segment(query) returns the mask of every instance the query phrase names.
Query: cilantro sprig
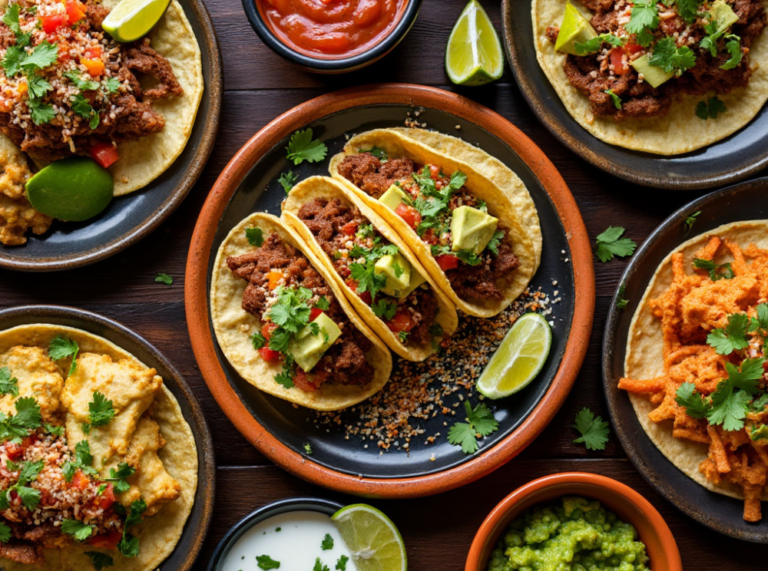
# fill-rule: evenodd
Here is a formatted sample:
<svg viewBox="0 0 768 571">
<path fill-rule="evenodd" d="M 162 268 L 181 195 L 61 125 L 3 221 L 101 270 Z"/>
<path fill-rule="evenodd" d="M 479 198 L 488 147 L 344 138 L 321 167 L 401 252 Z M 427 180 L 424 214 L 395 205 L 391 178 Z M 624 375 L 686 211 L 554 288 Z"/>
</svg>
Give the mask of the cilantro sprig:
<svg viewBox="0 0 768 571">
<path fill-rule="evenodd" d="M 267 571 L 280 568 L 280 562 L 273 559 L 268 555 L 261 555 L 256 557 L 257 564 L 260 569 Z"/>
<path fill-rule="evenodd" d="M 100 571 L 105 568 L 113 566 L 114 562 L 113 558 L 109 555 L 104 553 L 92 551 L 89 551 L 84 554 L 90 557 L 95 570 Z"/>
<path fill-rule="evenodd" d="M 114 482 L 113 486 L 116 493 L 125 493 L 130 489 L 131 485 L 127 481 L 128 478 L 135 474 L 136 469 L 124 462 L 122 462 L 118 465 L 118 469 L 110 468 L 110 477 L 103 480 L 113 482 Z"/>
<path fill-rule="evenodd" d="M 692 214 L 686 218 L 684 222 L 685 234 L 686 236 L 689 235 L 693 228 L 693 227 L 701 213 L 701 211 L 697 211 Z"/>
<path fill-rule="evenodd" d="M 0 394 L 10 394 L 13 396 L 18 396 L 19 392 L 18 385 L 18 380 L 10 373 L 12 372 L 8 366 L 0 368 Z"/>
<path fill-rule="evenodd" d="M 575 443 L 584 443 L 587 449 L 595 451 L 600 450 L 604 450 L 607 442 L 610 431 L 608 422 L 603 420 L 601 416 L 595 416 L 593 412 L 587 408 L 582 408 L 577 415 L 573 427 L 582 435 L 573 441 Z"/>
<path fill-rule="evenodd" d="M 621 238 L 626 230 L 622 227 L 617 227 L 611 226 L 596 237 L 596 254 L 600 261 L 604 263 L 614 259 L 615 256 L 622 257 L 632 256 L 637 246 L 635 242 L 628 238 Z"/>
<path fill-rule="evenodd" d="M 78 541 L 84 541 L 91 537 L 95 528 L 83 522 L 75 519 L 66 519 L 62 521 L 61 530 L 64 533 L 71 536 Z"/>
<path fill-rule="evenodd" d="M 70 376 L 76 371 L 77 364 L 76 361 L 79 351 L 79 347 L 76 341 L 61 335 L 59 335 L 52 339 L 48 348 L 48 355 L 53 360 L 60 360 L 71 357 L 72 359 L 68 375 Z"/>
<path fill-rule="evenodd" d="M 288 195 L 298 180 L 298 175 L 294 173 L 290 170 L 282 173 L 278 179 L 278 183 L 280 184 L 287 195 Z"/>
<path fill-rule="evenodd" d="M 751 323 L 748 315 L 744 313 L 732 314 L 728 316 L 728 323 L 726 327 L 713 330 L 707 337 L 707 343 L 714 348 L 719 355 L 729 355 L 733 352 L 745 349 L 750 345 L 747 336 Z"/>
<path fill-rule="evenodd" d="M 106 398 L 106 396 L 98 391 L 95 391 L 91 401 L 88 406 L 89 410 L 88 420 L 82 426 L 83 431 L 88 434 L 92 428 L 107 425 L 115 415 L 115 411 L 113 405 L 113 401 Z"/>
<path fill-rule="evenodd" d="M 75 445 L 75 457 L 74 461 L 68 461 L 63 464 L 62 471 L 66 482 L 72 482 L 75 473 L 79 470 L 86 474 L 93 476 L 98 476 L 98 472 L 92 467 L 93 457 L 91 452 L 89 443 L 86 439 Z"/>
<path fill-rule="evenodd" d="M 139 553 L 139 538 L 128 533 L 129 528 L 141 523 L 143 519 L 142 514 L 146 511 L 147 506 L 143 498 L 135 501 L 131 504 L 125 519 L 123 530 L 123 536 L 121 540 L 118 544 L 118 549 L 125 557 L 137 557 Z"/>
<path fill-rule="evenodd" d="M 492 413 L 484 403 L 480 403 L 473 409 L 468 401 L 465 401 L 466 418 L 467 422 L 457 422 L 450 429 L 448 435 L 448 441 L 454 445 L 460 445 L 462 450 L 466 454 L 474 454 L 479 448 L 477 440 L 480 437 L 485 437 L 498 430 L 499 423 L 495 419 Z"/>
<path fill-rule="evenodd" d="M 12 464 L 7 467 L 13 471 L 19 471 L 19 475 L 15 484 L 3 491 L 0 496 L 0 511 L 9 508 L 13 492 L 19 497 L 27 510 L 34 511 L 40 502 L 41 496 L 40 491 L 27 485 L 37 479 L 45 464 L 43 460 L 35 462 L 24 462 L 19 465 Z"/>
<path fill-rule="evenodd" d="M 328 150 L 326 145 L 319 140 L 313 138 L 313 131 L 310 127 L 304 130 L 295 132 L 292 136 L 287 147 L 287 157 L 294 165 L 298 165 L 305 161 L 313 163 L 322 161 L 326 157 Z"/>
<path fill-rule="evenodd" d="M 631 34 L 640 34 L 649 30 L 655 30 L 659 24 L 659 16 L 656 0 L 636 0 L 633 5 L 629 22 L 624 26 L 627 32 Z"/>
<path fill-rule="evenodd" d="M 28 436 L 29 432 L 38 428 L 41 426 L 41 413 L 39 405 L 33 397 L 23 397 L 17 399 L 14 404 L 17 414 L 8 416 L 4 413 L 0 412 L 0 441 L 10 440 L 15 443 L 20 443 L 22 439 Z"/>
<path fill-rule="evenodd" d="M 604 43 L 608 43 L 612 46 L 617 47 L 624 45 L 625 40 L 612 34 L 600 34 L 584 43 L 576 42 L 574 47 L 577 55 L 581 56 L 591 54 L 599 51 Z"/>
<path fill-rule="evenodd" d="M 694 268 L 704 270 L 708 272 L 709 276 L 712 281 L 718 281 L 721 279 L 733 279 L 735 276 L 730 262 L 721 264 L 718 264 L 710 260 L 706 260 L 698 258 L 695 258 L 693 262 Z"/>
<path fill-rule="evenodd" d="M 330 534 L 326 534 L 321 542 L 321 550 L 332 550 L 334 546 L 334 541 L 331 535 Z"/>
<path fill-rule="evenodd" d="M 679 77 L 685 71 L 695 66 L 696 60 L 695 53 L 688 46 L 677 47 L 674 38 L 670 37 L 665 37 L 658 41 L 654 47 L 650 57 L 648 61 L 650 65 L 661 68 L 667 73 L 673 73 Z"/>
<path fill-rule="evenodd" d="M 697 105 L 695 111 L 696 116 L 703 120 L 713 119 L 717 119 L 719 115 L 726 112 L 727 108 L 723 102 L 716 95 L 704 101 L 700 101 Z"/>
</svg>

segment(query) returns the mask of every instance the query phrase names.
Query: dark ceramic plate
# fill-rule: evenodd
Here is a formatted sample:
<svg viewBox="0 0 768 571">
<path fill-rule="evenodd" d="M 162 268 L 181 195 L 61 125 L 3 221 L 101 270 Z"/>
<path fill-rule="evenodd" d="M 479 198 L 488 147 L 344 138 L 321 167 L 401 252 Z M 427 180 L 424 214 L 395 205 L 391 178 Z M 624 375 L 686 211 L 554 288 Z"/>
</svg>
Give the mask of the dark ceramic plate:
<svg viewBox="0 0 768 571">
<path fill-rule="evenodd" d="M 59 306 L 24 306 L 0 311 L 0 331 L 20 325 L 42 323 L 73 327 L 103 337 L 129 352 L 149 367 L 155 368 L 167 387 L 178 401 L 185 419 L 191 428 L 195 439 L 199 462 L 198 473 L 198 484 L 193 508 L 187 521 L 181 538 L 174 551 L 159 567 L 157 571 L 191 571 L 206 536 L 212 518 L 215 492 L 215 465 L 213 447 L 209 430 L 197 399 L 179 371 L 154 347 L 141 337 L 116 322 L 96 314 L 79 309 Z"/>
<path fill-rule="evenodd" d="M 640 300 L 658 267 L 666 256 L 689 238 L 731 222 L 760 219 L 768 219 L 768 178 L 761 178 L 718 191 L 701 198 L 680 209 L 666 220 L 646 241 L 637 252 L 622 277 L 621 283 L 626 285 L 625 298 L 630 300 L 625 310 L 616 310 L 615 297 L 608 317 L 603 344 L 603 366 L 604 388 L 614 429 L 624 449 L 640 473 L 658 492 L 683 512 L 703 524 L 721 533 L 743 540 L 768 544 L 768 516 L 758 523 L 748 523 L 743 520 L 743 501 L 711 492 L 695 482 L 674 466 L 656 447 L 646 435 L 638 420 L 627 394 L 617 388 L 618 380 L 623 374 L 626 345 L 630 323 Z M 690 236 L 685 237 L 684 222 L 686 218 L 697 211 L 701 211 Z"/>
<path fill-rule="evenodd" d="M 768 110 L 764 107 L 755 119 L 740 131 L 725 139 L 698 151 L 667 158 L 652 154 L 633 151 L 604 143 L 583 129 L 570 115 L 538 63 L 534 47 L 531 12 L 532 0 L 502 0 L 502 20 L 506 52 L 518 85 L 526 99 L 542 123 L 570 149 L 599 168 L 621 178 L 643 185 L 676 190 L 710 188 L 739 181 L 763 169 L 768 163 Z"/>
<path fill-rule="evenodd" d="M 55 221 L 50 230 L 41 236 L 29 235 L 27 243 L 23 246 L 9 247 L 0 244 L 0 267 L 26 271 L 54 271 L 83 266 L 109 257 L 139 241 L 160 225 L 183 201 L 200 175 L 211 152 L 218 128 L 223 88 L 222 65 L 218 41 L 210 16 L 202 0 L 188 0 L 181 3 L 200 46 L 204 82 L 204 91 L 191 136 L 183 152 L 163 174 L 143 189 L 115 199 L 98 217 L 81 223 L 67 223 Z"/>
<path fill-rule="evenodd" d="M 399 497 L 432 494 L 467 483 L 502 465 L 529 444 L 555 414 L 574 381 L 585 352 L 593 315 L 594 287 L 590 246 L 580 214 L 563 180 L 541 151 L 511 124 L 487 108 L 448 92 L 411 85 L 383 85 L 344 91 L 315 99 L 281 116 L 253 138 L 231 161 L 210 194 L 196 226 L 187 265 L 185 301 L 192 344 L 201 370 L 214 395 L 230 419 L 251 442 L 275 462 L 313 482 L 347 492 Z M 432 446 L 419 437 L 411 442 L 410 452 L 395 449 L 381 455 L 374 441 L 367 449 L 358 438 L 345 439 L 343 429 L 316 428 L 313 413 L 258 391 L 235 372 L 214 341 L 208 312 L 209 278 L 215 254 L 229 231 L 251 212 L 264 211 L 278 215 L 285 193 L 276 181 L 282 171 L 292 168 L 303 178 L 313 174 L 328 174 L 328 159 L 341 150 L 349 134 L 386 126 L 399 126 L 421 105 L 419 120 L 440 131 L 458 135 L 498 157 L 519 174 L 531 192 L 539 212 L 544 239 L 543 261 L 531 285 L 550 293 L 558 289 L 562 302 L 553 306 L 554 338 L 550 356 L 537 381 L 513 397 L 491 403 L 501 429 L 487 439 L 478 455 L 468 456 L 447 442 L 443 417 L 423 423 L 427 435 L 442 433 Z M 303 164 L 296 168 L 287 163 L 284 150 L 293 131 L 308 126 L 329 146 L 328 158 L 321 164 Z M 311 444 L 312 456 L 305 455 L 305 443 Z M 354 411 L 347 411 L 342 417 L 353 420 Z"/>
</svg>

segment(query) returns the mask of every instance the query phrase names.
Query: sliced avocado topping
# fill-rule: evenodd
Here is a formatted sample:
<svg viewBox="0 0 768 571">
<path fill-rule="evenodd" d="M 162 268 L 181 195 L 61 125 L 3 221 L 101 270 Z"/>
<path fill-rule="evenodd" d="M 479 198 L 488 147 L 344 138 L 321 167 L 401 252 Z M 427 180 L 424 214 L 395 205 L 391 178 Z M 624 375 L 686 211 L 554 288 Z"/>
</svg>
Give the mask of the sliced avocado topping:
<svg viewBox="0 0 768 571">
<path fill-rule="evenodd" d="M 738 21 L 739 17 L 735 13 L 729 4 L 724 1 L 726 0 L 716 0 L 710 10 L 711 19 L 717 23 L 717 32 L 723 32 L 727 30 Z"/>
<path fill-rule="evenodd" d="M 375 262 L 374 273 L 386 276 L 387 280 L 386 285 L 381 291 L 388 295 L 397 296 L 399 292 L 404 290 L 409 286 L 411 279 L 411 264 L 403 255 L 399 253 L 392 255 L 385 255 Z"/>
<path fill-rule="evenodd" d="M 493 237 L 497 227 L 498 219 L 480 210 L 467 206 L 460 206 L 453 211 L 451 223 L 452 251 L 468 250 L 478 255 L 483 251 Z"/>
<path fill-rule="evenodd" d="M 555 45 L 555 50 L 559 52 L 578 55 L 575 47 L 576 43 L 585 43 L 597 36 L 597 33 L 585 16 L 569 2 L 566 5 L 564 15 Z"/>
<path fill-rule="evenodd" d="M 311 324 L 306 326 L 299 331 L 289 345 L 289 353 L 293 355 L 296 362 L 305 372 L 310 372 L 319 361 L 323 355 L 341 335 L 341 330 L 333 320 L 322 312 Z M 317 324 L 318 330 L 316 334 L 312 334 L 313 324 Z"/>
<path fill-rule="evenodd" d="M 638 73 L 643 75 L 645 81 L 653 87 L 656 88 L 675 76 L 674 72 L 669 73 L 665 71 L 660 67 L 654 66 L 649 63 L 649 57 L 647 54 L 638 58 L 631 63 L 632 66 Z"/>
<path fill-rule="evenodd" d="M 426 282 L 426 278 L 422 276 L 419 272 L 412 268 L 411 273 L 411 278 L 407 288 L 399 292 L 398 300 L 404 299 L 417 288 Z"/>
<path fill-rule="evenodd" d="M 401 203 L 406 202 L 406 196 L 402 189 L 393 184 L 389 188 L 378 200 L 394 212 Z"/>
</svg>

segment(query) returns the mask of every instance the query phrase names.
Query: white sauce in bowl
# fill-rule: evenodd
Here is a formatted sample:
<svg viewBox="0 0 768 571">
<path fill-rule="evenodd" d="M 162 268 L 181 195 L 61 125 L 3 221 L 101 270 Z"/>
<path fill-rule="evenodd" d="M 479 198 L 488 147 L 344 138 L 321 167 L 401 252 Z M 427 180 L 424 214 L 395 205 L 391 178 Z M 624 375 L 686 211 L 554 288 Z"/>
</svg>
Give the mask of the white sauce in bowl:
<svg viewBox="0 0 768 571">
<path fill-rule="evenodd" d="M 347 556 L 346 571 L 355 571 L 355 566 L 351 559 L 349 551 L 328 515 L 313 511 L 294 511 L 274 516 L 256 524 L 243 534 L 232 547 L 220 567 L 221 571 L 262 571 L 257 562 L 257 556 L 269 556 L 272 560 L 280 563 L 279 571 L 312 571 L 318 558 L 331 571 L 335 571 L 336 565 L 342 555 Z M 327 533 L 333 540 L 333 549 L 323 550 L 321 545 Z"/>
</svg>

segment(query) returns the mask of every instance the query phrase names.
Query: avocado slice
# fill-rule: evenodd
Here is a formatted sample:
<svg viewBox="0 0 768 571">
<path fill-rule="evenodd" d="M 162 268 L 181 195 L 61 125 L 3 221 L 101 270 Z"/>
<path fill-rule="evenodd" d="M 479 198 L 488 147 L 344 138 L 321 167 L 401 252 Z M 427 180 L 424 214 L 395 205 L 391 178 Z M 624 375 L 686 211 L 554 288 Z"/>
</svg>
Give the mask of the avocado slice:
<svg viewBox="0 0 768 571">
<path fill-rule="evenodd" d="M 726 3 L 725 0 L 716 0 L 713 4 L 710 10 L 710 14 L 713 21 L 717 22 L 717 32 L 723 32 L 725 31 L 738 21 L 739 17 L 735 13 L 729 4 Z"/>
<path fill-rule="evenodd" d="M 649 63 L 649 57 L 647 54 L 638 58 L 631 63 L 632 66 L 636 71 L 644 76 L 644 80 L 653 87 L 656 88 L 670 79 L 674 77 L 674 73 L 667 73 L 662 68 L 654 66 Z"/>
<path fill-rule="evenodd" d="M 374 272 L 378 275 L 385 275 L 387 279 L 386 285 L 382 290 L 386 295 L 398 296 L 398 292 L 404 291 L 409 286 L 411 279 L 411 272 L 412 268 L 410 262 L 400 253 L 392 255 L 386 255 L 377 260 L 374 267 Z"/>
<path fill-rule="evenodd" d="M 566 5 L 564 15 L 555 45 L 555 50 L 564 53 L 578 55 L 575 46 L 576 43 L 584 43 L 596 37 L 597 33 L 587 18 L 569 2 Z"/>
<path fill-rule="evenodd" d="M 480 210 L 467 206 L 460 206 L 453 211 L 451 223 L 452 251 L 469 250 L 479 255 L 492 239 L 497 227 L 498 219 Z"/>
<path fill-rule="evenodd" d="M 330 347 L 341 335 L 341 331 L 335 322 L 323 312 L 312 322 L 318 324 L 319 330 L 317 334 L 313 334 L 311 325 L 307 325 L 298 332 L 289 344 L 289 351 L 293 356 L 297 364 L 306 372 L 310 372 Z"/>
<path fill-rule="evenodd" d="M 426 282 L 426 278 L 422 276 L 419 272 L 412 269 L 410 282 L 407 287 L 407 288 L 399 292 L 398 300 L 404 299 L 417 288 Z"/>
<path fill-rule="evenodd" d="M 405 203 L 407 198 L 405 193 L 397 186 L 393 184 L 389 188 L 378 200 L 394 212 L 401 203 Z"/>
</svg>

